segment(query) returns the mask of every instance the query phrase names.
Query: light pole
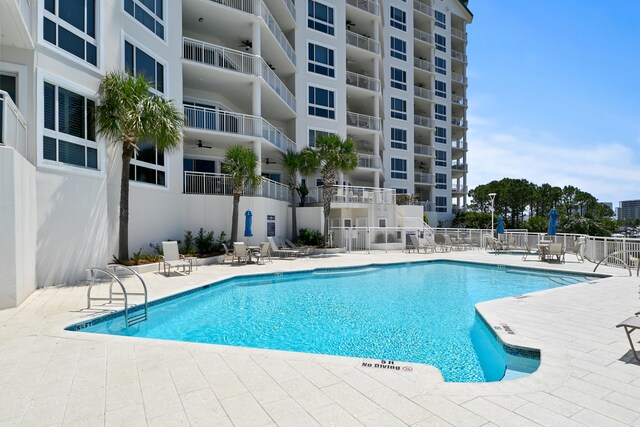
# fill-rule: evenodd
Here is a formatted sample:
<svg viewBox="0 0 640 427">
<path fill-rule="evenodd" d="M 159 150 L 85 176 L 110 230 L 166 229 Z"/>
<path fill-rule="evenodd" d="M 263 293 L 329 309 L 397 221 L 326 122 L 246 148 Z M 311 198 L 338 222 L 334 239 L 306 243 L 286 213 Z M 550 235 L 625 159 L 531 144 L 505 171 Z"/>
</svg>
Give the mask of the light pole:
<svg viewBox="0 0 640 427">
<path fill-rule="evenodd" d="M 491 224 L 492 236 L 494 236 L 494 202 L 496 195 L 496 193 L 489 193 L 488 195 L 490 199 L 491 205 Z"/>
</svg>

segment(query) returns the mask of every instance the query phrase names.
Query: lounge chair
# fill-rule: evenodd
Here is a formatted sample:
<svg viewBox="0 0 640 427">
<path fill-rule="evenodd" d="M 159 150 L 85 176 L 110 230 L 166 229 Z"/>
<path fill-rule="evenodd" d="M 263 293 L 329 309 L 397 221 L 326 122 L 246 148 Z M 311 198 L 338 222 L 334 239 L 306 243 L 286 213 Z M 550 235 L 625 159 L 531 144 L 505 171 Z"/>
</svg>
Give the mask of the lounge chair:
<svg viewBox="0 0 640 427">
<path fill-rule="evenodd" d="M 425 236 L 426 244 L 427 245 L 431 246 L 434 250 L 436 252 L 446 252 L 449 250 L 450 246 L 436 243 L 434 236 L 432 234 L 428 234 Z"/>
<path fill-rule="evenodd" d="M 178 245 L 177 241 L 163 241 L 162 244 L 163 249 L 163 253 L 162 260 L 159 262 L 163 263 L 165 276 L 169 276 L 171 272 L 171 268 L 176 268 L 182 267 L 184 273 L 190 274 L 191 270 L 191 264 L 189 261 L 185 260 L 183 256 L 179 254 Z M 188 273 L 186 272 L 188 267 Z"/>
<path fill-rule="evenodd" d="M 298 256 L 300 252 L 296 250 L 292 249 L 283 248 L 279 248 L 275 241 L 273 237 L 267 237 L 271 249 L 271 253 L 276 256 L 283 258 L 293 257 Z"/>
<path fill-rule="evenodd" d="M 619 323 L 616 328 L 623 327 L 627 336 L 634 358 L 640 363 L 640 357 L 635 349 L 633 341 L 631 337 L 631 333 L 635 331 L 636 329 L 640 329 L 640 317 L 636 317 L 640 314 L 640 312 L 638 312 L 635 317 L 631 317 Z"/>
<path fill-rule="evenodd" d="M 227 245 L 224 243 L 222 243 L 222 245 L 225 251 L 224 257 L 222 261 L 224 263 L 228 257 L 231 257 L 233 264 L 234 256 L 233 251 L 229 249 Z"/>
<path fill-rule="evenodd" d="M 577 239 L 574 249 L 574 253 L 576 256 L 579 262 L 584 262 L 584 255 L 583 257 L 585 242 L 585 237 L 581 237 Z"/>
<path fill-rule="evenodd" d="M 259 251 L 257 251 L 253 252 L 253 255 L 256 259 L 257 264 L 261 263 L 260 261 L 262 260 L 262 264 L 265 264 L 265 259 L 268 258 L 270 262 L 273 262 L 270 253 L 270 243 L 266 242 L 262 242 L 261 244 L 260 242 L 260 247 Z"/>
<path fill-rule="evenodd" d="M 537 249 L 532 249 L 529 245 L 527 241 L 525 239 L 524 244 L 524 250 L 525 252 L 522 258 L 522 260 L 526 260 L 529 254 L 536 254 L 538 253 Z"/>
<path fill-rule="evenodd" d="M 419 254 L 420 250 L 420 249 L 424 249 L 424 251 L 426 254 L 428 249 L 432 252 L 435 252 L 435 246 L 430 244 L 427 242 L 423 244 L 421 244 L 417 236 L 415 235 L 409 235 L 411 245 Z"/>
<path fill-rule="evenodd" d="M 549 246 L 547 253 L 548 257 L 552 258 L 555 257 L 558 262 L 560 262 L 564 263 L 565 261 L 565 248 L 563 243 L 550 243 Z"/>
<path fill-rule="evenodd" d="M 251 257 L 251 253 L 247 246 L 244 242 L 234 242 L 234 249 L 233 256 L 235 260 L 236 258 L 239 264 L 243 259 L 246 266 Z M 233 259 L 232 262 L 233 264 Z"/>
<path fill-rule="evenodd" d="M 297 250 L 299 251 L 301 256 L 307 256 L 311 255 L 311 249 L 312 248 L 299 246 L 287 239 L 283 239 L 286 246 L 286 248 Z"/>
<path fill-rule="evenodd" d="M 444 235 L 445 241 L 445 245 L 449 247 L 452 250 L 466 250 L 469 246 L 462 241 L 461 241 L 456 237 L 451 237 L 450 235 L 446 234 Z"/>
<path fill-rule="evenodd" d="M 488 235 L 484 235 L 485 244 L 485 248 L 487 249 L 494 250 L 496 254 L 501 250 L 504 250 L 504 247 L 501 241 L 492 236 Z"/>
</svg>

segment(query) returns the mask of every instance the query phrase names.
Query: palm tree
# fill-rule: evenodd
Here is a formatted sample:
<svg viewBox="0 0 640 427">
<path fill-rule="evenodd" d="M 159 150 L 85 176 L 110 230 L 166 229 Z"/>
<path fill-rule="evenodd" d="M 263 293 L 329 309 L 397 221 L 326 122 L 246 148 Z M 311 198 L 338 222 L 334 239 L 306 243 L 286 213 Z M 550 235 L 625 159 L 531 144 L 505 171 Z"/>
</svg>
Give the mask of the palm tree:
<svg viewBox="0 0 640 427">
<path fill-rule="evenodd" d="M 302 150 L 301 156 L 310 158 L 309 163 L 313 170 L 319 169 L 323 180 L 323 198 L 324 230 L 325 248 L 328 244 L 329 228 L 329 218 L 331 207 L 331 201 L 335 194 L 337 189 L 333 186 L 337 183 L 338 172 L 347 173 L 355 169 L 358 164 L 358 158 L 353 141 L 348 138 L 343 140 L 338 135 L 332 134 L 328 134 L 318 136 L 315 143 L 315 148 Z"/>
<path fill-rule="evenodd" d="M 232 146 L 227 149 L 225 156 L 225 162 L 223 166 L 223 172 L 229 175 L 232 183 L 233 193 L 233 202 L 232 223 L 231 238 L 233 242 L 237 241 L 238 224 L 239 204 L 240 198 L 245 188 L 255 189 L 261 183 L 261 176 L 257 175 L 256 171 L 258 164 L 258 158 L 255 152 L 250 148 L 244 148 L 240 146 Z"/>
<path fill-rule="evenodd" d="M 314 169 L 314 164 L 309 162 L 309 156 L 302 155 L 301 153 L 291 150 L 287 150 L 282 156 L 283 164 L 289 176 L 289 186 L 291 195 L 292 211 L 292 241 L 297 242 L 297 222 L 296 207 L 295 194 L 300 192 L 300 185 L 298 182 L 299 175 L 306 175 L 312 173 Z"/>
<path fill-rule="evenodd" d="M 134 76 L 122 71 L 114 71 L 106 74 L 101 83 L 98 94 L 100 104 L 97 108 L 97 133 L 102 135 L 113 143 L 122 145 L 122 160 L 119 225 L 118 259 L 125 259 L 129 258 L 128 243 L 129 207 L 129 178 L 130 162 L 139 142 L 143 141 L 153 143 L 158 151 L 164 152 L 178 149 L 183 142 L 182 127 L 184 123 L 184 116 L 174 105 L 171 100 L 153 95 L 150 91 L 150 85 L 142 75 Z"/>
</svg>

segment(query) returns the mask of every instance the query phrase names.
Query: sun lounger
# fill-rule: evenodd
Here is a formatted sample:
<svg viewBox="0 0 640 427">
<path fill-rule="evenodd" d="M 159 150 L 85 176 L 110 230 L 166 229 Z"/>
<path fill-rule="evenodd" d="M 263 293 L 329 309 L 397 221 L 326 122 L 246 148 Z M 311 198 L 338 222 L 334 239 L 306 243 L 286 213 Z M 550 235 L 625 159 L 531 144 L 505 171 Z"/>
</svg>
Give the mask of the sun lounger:
<svg viewBox="0 0 640 427">
<path fill-rule="evenodd" d="M 640 317 L 631 317 L 619 323 L 616 328 L 623 327 L 627 336 L 634 358 L 640 363 L 640 357 L 635 349 L 633 340 L 631 337 L 631 333 L 635 331 L 636 329 L 640 329 Z M 639 311 L 636 315 L 640 314 Z"/>
<path fill-rule="evenodd" d="M 524 244 L 524 248 L 525 252 L 522 258 L 522 260 L 526 260 L 529 254 L 537 254 L 537 249 L 532 249 L 529 245 L 527 241 L 525 240 Z"/>
<path fill-rule="evenodd" d="M 419 254 L 420 250 L 420 249 L 424 249 L 424 252 L 427 253 L 427 249 L 428 250 L 432 252 L 435 252 L 435 246 L 430 244 L 427 242 L 423 244 L 421 244 L 417 236 L 415 235 L 409 235 L 410 243 L 414 250 L 415 249 Z"/>
<path fill-rule="evenodd" d="M 171 268 L 176 268 L 182 267 L 183 272 L 188 274 L 191 273 L 191 264 L 189 261 L 185 260 L 183 256 L 179 254 L 178 245 L 177 241 L 163 241 L 162 244 L 163 250 L 163 254 L 161 263 L 163 263 L 165 276 L 169 276 L 171 272 Z"/>
<path fill-rule="evenodd" d="M 298 256 L 301 253 L 297 250 L 278 247 L 273 237 L 267 237 L 269 244 L 270 244 L 271 252 L 274 256 L 278 256 L 282 258 L 286 258 Z"/>
<path fill-rule="evenodd" d="M 302 247 L 294 244 L 294 243 L 287 239 L 284 239 L 285 247 L 286 248 L 295 250 L 299 251 L 301 256 L 307 256 L 311 254 L 311 248 L 306 247 Z"/>
</svg>

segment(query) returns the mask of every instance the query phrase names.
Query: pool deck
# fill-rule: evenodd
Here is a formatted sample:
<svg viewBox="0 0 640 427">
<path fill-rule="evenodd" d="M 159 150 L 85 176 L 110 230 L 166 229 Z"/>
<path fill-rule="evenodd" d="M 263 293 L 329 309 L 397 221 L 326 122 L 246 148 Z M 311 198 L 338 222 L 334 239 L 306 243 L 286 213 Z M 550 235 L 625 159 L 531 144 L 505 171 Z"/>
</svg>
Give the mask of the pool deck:
<svg viewBox="0 0 640 427">
<path fill-rule="evenodd" d="M 522 379 L 482 384 L 444 383 L 438 371 L 428 365 L 396 363 L 400 370 L 382 369 L 380 361 L 279 351 L 68 332 L 63 328 L 96 315 L 96 311 L 86 311 L 86 286 L 62 286 L 39 289 L 18 308 L 0 310 L 0 426 L 94 426 L 98 425 L 149 426 L 211 425 L 220 426 L 311 426 L 315 425 L 418 426 L 544 425 L 549 426 L 640 426 L 640 365 L 633 361 L 624 331 L 614 326 L 640 309 L 639 291 L 640 279 L 621 269 L 599 268 L 598 272 L 615 276 L 586 283 L 477 304 L 478 310 L 506 343 L 542 349 L 541 366 L 537 372 Z M 546 264 L 531 256 L 524 262 L 519 255 L 495 255 L 477 250 L 439 254 L 411 254 L 396 252 L 373 254 L 340 254 L 294 260 L 274 260 L 273 264 L 240 266 L 220 265 L 200 267 L 189 276 L 174 275 L 168 278 L 153 272 L 145 274 L 151 300 L 234 275 L 423 260 L 449 259 L 580 272 L 592 272 L 594 263 L 578 263 L 573 255 L 568 255 L 566 264 Z"/>
</svg>

